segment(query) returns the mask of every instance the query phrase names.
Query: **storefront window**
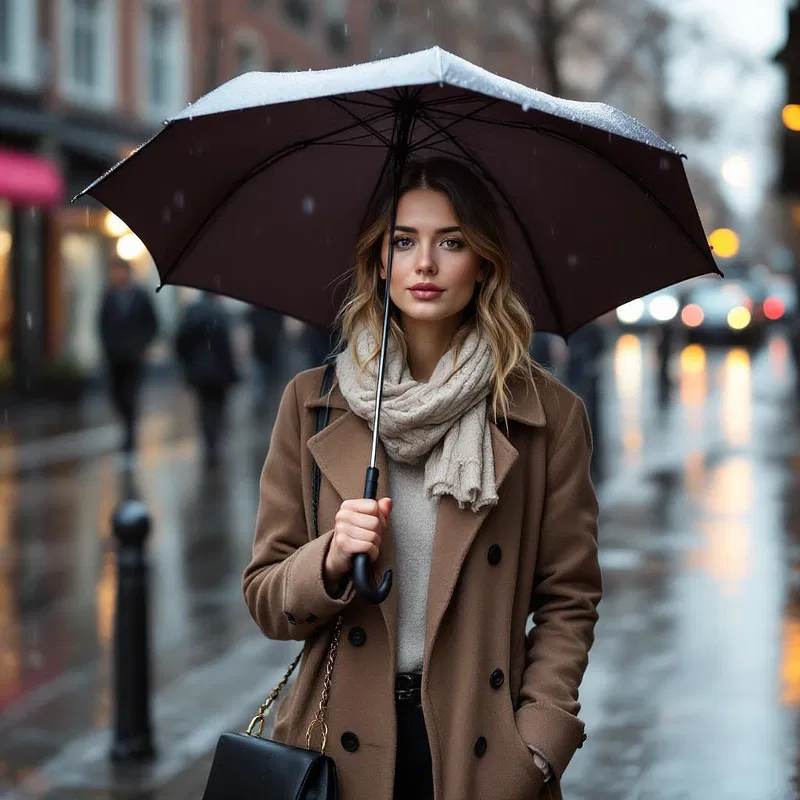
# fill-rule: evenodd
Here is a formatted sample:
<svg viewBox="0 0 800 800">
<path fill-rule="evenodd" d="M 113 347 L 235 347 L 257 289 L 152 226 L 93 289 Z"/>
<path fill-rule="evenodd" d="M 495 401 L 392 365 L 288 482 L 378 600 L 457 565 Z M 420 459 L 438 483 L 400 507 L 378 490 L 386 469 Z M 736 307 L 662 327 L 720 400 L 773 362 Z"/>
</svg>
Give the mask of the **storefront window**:
<svg viewBox="0 0 800 800">
<path fill-rule="evenodd" d="M 13 316 L 13 291 L 11 261 L 12 244 L 11 207 L 6 201 L 0 199 L 0 360 L 10 359 L 12 354 Z"/>
<path fill-rule="evenodd" d="M 71 231 L 64 234 L 61 240 L 63 349 L 64 353 L 79 362 L 86 369 L 93 370 L 99 366 L 100 350 L 97 332 L 97 316 L 104 283 L 104 261 L 101 238 L 94 231 Z"/>
</svg>

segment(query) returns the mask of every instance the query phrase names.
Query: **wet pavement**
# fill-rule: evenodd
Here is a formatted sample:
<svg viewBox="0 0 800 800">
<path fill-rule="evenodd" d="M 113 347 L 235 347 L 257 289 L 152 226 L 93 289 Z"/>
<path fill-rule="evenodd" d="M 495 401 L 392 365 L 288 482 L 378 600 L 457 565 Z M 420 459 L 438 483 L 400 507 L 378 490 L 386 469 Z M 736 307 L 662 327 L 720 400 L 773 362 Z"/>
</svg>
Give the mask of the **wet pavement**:
<svg viewBox="0 0 800 800">
<path fill-rule="evenodd" d="M 148 387 L 140 458 L 131 479 L 113 451 L 120 435 L 101 398 L 90 399 L 79 415 L 16 411 L 0 427 L 0 798 L 177 799 L 201 797 L 211 752 L 221 730 L 241 729 L 293 656 L 297 644 L 267 642 L 256 632 L 242 601 L 239 580 L 250 553 L 258 477 L 268 443 L 272 413 L 254 417 L 249 386 L 234 398 L 224 468 L 215 475 L 204 474 L 192 426 L 192 404 L 181 388 L 168 383 Z M 687 349 L 676 355 L 674 398 L 665 410 L 655 404 L 655 351 L 647 338 L 622 337 L 610 351 L 604 376 L 604 446 L 603 459 L 601 554 L 606 585 L 597 638 L 581 693 L 589 739 L 566 773 L 563 792 L 571 800 L 788 799 L 798 795 L 800 674 L 800 424 L 788 347 L 778 335 L 757 352 Z M 115 570 L 109 518 L 121 495 L 141 495 L 152 513 L 153 719 L 159 757 L 150 765 L 120 768 L 107 762 Z M 272 411 L 289 370 L 270 387 Z"/>
</svg>

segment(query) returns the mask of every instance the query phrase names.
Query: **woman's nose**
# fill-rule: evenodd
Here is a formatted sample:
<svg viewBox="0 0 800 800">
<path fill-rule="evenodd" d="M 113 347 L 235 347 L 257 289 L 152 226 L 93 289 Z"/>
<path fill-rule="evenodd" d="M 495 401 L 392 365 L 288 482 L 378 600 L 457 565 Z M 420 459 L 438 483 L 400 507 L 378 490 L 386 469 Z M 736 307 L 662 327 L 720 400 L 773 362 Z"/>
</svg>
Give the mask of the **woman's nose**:
<svg viewBox="0 0 800 800">
<path fill-rule="evenodd" d="M 419 250 L 419 259 L 417 265 L 417 271 L 428 274 L 437 272 L 437 267 L 433 253 L 432 248 L 423 245 Z"/>
</svg>

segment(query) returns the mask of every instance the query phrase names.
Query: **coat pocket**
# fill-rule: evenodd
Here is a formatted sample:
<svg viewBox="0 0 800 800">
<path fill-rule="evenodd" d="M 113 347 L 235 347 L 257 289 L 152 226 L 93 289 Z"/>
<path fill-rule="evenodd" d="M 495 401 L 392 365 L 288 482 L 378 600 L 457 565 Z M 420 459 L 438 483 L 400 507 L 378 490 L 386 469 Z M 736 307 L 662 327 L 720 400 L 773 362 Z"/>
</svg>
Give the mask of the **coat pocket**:
<svg viewBox="0 0 800 800">
<path fill-rule="evenodd" d="M 502 715 L 500 735 L 502 749 L 505 754 L 501 768 L 503 775 L 503 800 L 536 800 L 541 797 L 544 785 L 544 775 L 535 764 L 533 754 L 521 737 L 516 725 L 511 699 L 509 694 L 507 707 Z"/>
</svg>

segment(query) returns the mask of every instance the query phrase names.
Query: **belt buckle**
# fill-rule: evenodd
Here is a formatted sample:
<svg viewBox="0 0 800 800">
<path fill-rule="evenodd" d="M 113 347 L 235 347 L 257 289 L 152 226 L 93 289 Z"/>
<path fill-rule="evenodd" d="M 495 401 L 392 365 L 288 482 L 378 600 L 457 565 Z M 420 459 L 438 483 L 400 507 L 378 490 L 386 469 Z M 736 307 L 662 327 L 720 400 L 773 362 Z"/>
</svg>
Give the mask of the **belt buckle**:
<svg viewBox="0 0 800 800">
<path fill-rule="evenodd" d="M 404 702 L 412 702 L 415 698 L 415 694 L 421 694 L 420 690 L 414 686 L 415 680 L 411 675 L 401 674 L 396 675 L 395 690 L 395 697 L 397 701 Z"/>
</svg>

